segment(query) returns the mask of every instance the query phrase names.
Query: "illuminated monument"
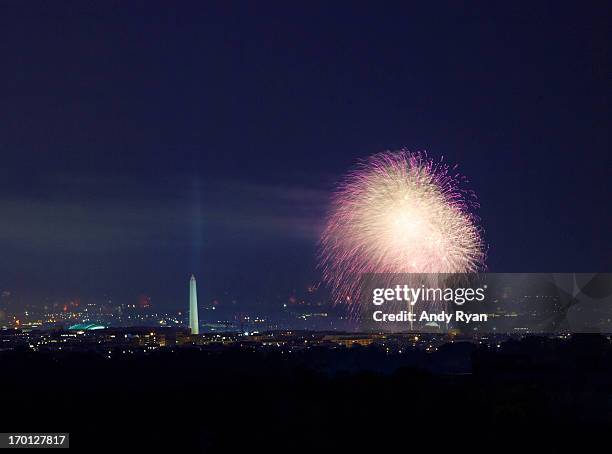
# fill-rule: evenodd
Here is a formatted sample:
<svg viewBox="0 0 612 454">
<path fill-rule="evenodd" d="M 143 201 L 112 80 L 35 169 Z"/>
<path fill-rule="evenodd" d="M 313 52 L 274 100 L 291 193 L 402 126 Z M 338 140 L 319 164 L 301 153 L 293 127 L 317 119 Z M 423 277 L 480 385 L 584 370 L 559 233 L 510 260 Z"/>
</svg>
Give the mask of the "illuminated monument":
<svg viewBox="0 0 612 454">
<path fill-rule="evenodd" d="M 194 275 L 192 273 L 190 281 L 190 287 L 189 310 L 189 326 L 191 330 L 191 334 L 199 334 L 198 310 L 197 303 L 197 295 L 196 280 Z"/>
</svg>

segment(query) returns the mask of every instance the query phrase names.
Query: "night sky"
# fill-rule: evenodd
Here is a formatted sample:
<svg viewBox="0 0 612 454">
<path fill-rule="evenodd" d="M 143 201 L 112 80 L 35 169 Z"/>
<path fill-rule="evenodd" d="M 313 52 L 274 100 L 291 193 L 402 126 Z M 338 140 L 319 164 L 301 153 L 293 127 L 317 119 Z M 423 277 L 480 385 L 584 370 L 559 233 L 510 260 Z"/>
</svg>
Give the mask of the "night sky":
<svg viewBox="0 0 612 454">
<path fill-rule="evenodd" d="M 118 302 L 134 302 L 139 294 L 148 294 L 157 307 L 178 308 L 186 305 L 189 273 L 196 272 L 202 305 L 214 299 L 238 308 L 264 307 L 321 279 L 315 267 L 316 243 L 333 185 L 357 160 L 379 151 L 404 147 L 455 163 L 477 193 L 488 252 L 487 269 L 498 272 L 549 272 L 609 271 L 612 246 L 610 127 L 610 2 L 443 2 L 215 2 L 9 1 L 0 1 L 0 290 L 10 291 L 16 301 L 32 303 L 77 298 L 94 302 L 109 297 Z"/>
</svg>

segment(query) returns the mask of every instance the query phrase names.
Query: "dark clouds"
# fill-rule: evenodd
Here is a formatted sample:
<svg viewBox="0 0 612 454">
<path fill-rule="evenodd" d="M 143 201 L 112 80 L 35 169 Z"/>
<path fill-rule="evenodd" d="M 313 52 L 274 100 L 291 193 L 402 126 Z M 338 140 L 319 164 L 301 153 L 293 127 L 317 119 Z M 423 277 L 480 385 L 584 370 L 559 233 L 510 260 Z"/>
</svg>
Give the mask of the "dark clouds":
<svg viewBox="0 0 612 454">
<path fill-rule="evenodd" d="M 320 230 L 328 192 L 314 188 L 246 183 L 235 181 L 218 181 L 191 183 L 192 178 L 174 177 L 170 180 L 151 184 L 119 178 L 58 178 L 41 185 L 38 193 L 27 196 L 6 196 L 0 199 L 0 209 L 4 220 L 0 225 L 0 235 L 5 243 L 26 248 L 45 249 L 57 253 L 73 250 L 80 252 L 94 253 L 112 248 L 136 250 L 163 242 L 179 245 L 191 244 L 194 222 L 199 223 L 203 230 L 213 229 L 238 234 L 266 235 L 315 241 Z M 194 215 L 194 210 L 200 214 L 200 220 Z"/>
<path fill-rule="evenodd" d="M 11 277 L 21 282 L 27 274 L 34 277 L 40 289 L 22 289 L 34 297 L 40 297 L 46 293 L 58 296 L 83 292 L 93 298 L 95 293 L 74 281 L 87 282 L 100 292 L 126 294 L 136 290 L 121 288 L 120 283 L 129 286 L 130 280 L 116 275 L 132 276 L 136 288 L 151 289 L 159 279 L 158 273 L 176 276 L 214 267 L 213 273 L 236 273 L 258 279 L 263 271 L 252 268 L 255 259 L 265 260 L 277 254 L 277 244 L 313 251 L 321 226 L 327 201 L 327 192 L 310 187 L 271 185 L 222 180 L 203 182 L 187 176 L 174 176 L 154 184 L 126 177 L 75 177 L 63 175 L 39 180 L 36 189 L 25 195 L 6 193 L 0 200 L 0 210 L 3 220 L 0 224 L 0 238 L 4 249 L 13 259 L 0 262 L 0 275 L 5 278 L 3 285 L 10 289 Z M 168 298 L 168 289 L 157 288 L 161 299 Z M 245 295 L 245 289 L 238 289 L 234 295 Z M 218 286 L 218 293 L 228 290 Z"/>
</svg>

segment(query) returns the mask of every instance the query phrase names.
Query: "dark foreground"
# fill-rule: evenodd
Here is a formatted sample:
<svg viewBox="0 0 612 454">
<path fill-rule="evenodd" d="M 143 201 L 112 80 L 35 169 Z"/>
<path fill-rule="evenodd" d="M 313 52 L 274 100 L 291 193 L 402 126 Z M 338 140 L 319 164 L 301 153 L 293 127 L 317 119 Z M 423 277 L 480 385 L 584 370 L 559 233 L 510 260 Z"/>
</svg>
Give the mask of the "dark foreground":
<svg viewBox="0 0 612 454">
<path fill-rule="evenodd" d="M 165 448 L 216 451 L 315 448 L 407 447 L 422 444 L 460 446 L 477 441 L 496 448 L 503 440 L 517 440 L 529 435 L 556 441 L 580 435 L 605 435 L 612 426 L 612 348 L 607 337 L 587 337 L 560 345 L 550 341 L 526 340 L 494 352 L 483 352 L 470 345 L 453 345 L 445 350 L 443 362 L 455 357 L 464 362 L 467 350 L 472 374 L 431 373 L 414 367 L 405 367 L 401 357 L 391 358 L 378 348 L 359 347 L 335 349 L 317 348 L 300 352 L 262 351 L 231 349 L 215 352 L 186 349 L 109 359 L 90 353 L 1 352 L 2 432 L 71 432 L 71 447 L 116 449 L 123 445 L 131 449 Z"/>
</svg>

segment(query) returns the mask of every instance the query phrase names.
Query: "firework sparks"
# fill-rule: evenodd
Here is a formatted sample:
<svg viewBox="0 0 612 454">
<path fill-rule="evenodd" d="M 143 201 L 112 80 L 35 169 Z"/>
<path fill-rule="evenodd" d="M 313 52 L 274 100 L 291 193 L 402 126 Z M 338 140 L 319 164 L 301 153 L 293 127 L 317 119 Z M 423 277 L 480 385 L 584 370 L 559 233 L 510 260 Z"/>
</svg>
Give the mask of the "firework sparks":
<svg viewBox="0 0 612 454">
<path fill-rule="evenodd" d="M 463 189 L 464 178 L 452 172 L 448 165 L 429 159 L 425 153 L 414 153 L 403 150 L 396 152 L 385 152 L 374 155 L 347 175 L 332 198 L 331 209 L 320 243 L 319 263 L 325 280 L 331 288 L 335 301 L 357 301 L 363 284 L 361 276 L 367 273 L 470 273 L 482 269 L 485 256 L 484 247 L 476 216 L 470 211 L 477 206 L 474 193 Z"/>
</svg>

